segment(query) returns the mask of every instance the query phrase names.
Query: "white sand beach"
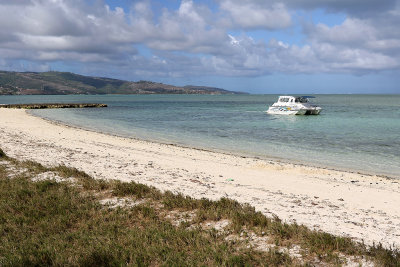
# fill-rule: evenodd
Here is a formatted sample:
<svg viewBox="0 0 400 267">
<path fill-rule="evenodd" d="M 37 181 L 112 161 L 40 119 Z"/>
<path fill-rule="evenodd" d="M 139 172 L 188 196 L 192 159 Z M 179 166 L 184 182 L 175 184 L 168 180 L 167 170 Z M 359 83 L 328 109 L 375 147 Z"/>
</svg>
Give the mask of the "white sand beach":
<svg viewBox="0 0 400 267">
<path fill-rule="evenodd" d="M 268 216 L 275 215 L 287 222 L 296 222 L 312 228 L 343 236 L 348 236 L 368 244 L 381 242 L 386 247 L 393 245 L 400 249 L 400 180 L 343 171 L 333 170 L 232 155 L 113 136 L 54 123 L 30 115 L 23 110 L 8 109 L 0 108 L 0 146 L 7 155 L 22 160 L 34 160 L 47 166 L 63 164 L 77 168 L 99 179 L 117 179 L 125 181 L 133 181 L 154 186 L 162 190 L 169 190 L 198 198 L 218 199 L 222 197 L 228 197 L 244 203 L 248 203 Z"/>
</svg>

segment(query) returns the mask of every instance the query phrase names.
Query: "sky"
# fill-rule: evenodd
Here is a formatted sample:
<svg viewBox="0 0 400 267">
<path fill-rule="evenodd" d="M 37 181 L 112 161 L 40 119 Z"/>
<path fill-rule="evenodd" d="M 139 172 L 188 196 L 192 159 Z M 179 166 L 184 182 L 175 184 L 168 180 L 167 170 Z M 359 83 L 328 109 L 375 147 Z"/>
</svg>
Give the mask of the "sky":
<svg viewBox="0 0 400 267">
<path fill-rule="evenodd" d="M 342 93 L 348 94 L 365 93 L 400 93 L 400 0 L 164 0 L 0 0 L 0 70 L 15 71 L 67 71 L 84 75 L 108 77 L 132 81 L 147 80 L 177 85 L 202 85 L 252 93 L 312 93 L 319 94 Z"/>
</svg>

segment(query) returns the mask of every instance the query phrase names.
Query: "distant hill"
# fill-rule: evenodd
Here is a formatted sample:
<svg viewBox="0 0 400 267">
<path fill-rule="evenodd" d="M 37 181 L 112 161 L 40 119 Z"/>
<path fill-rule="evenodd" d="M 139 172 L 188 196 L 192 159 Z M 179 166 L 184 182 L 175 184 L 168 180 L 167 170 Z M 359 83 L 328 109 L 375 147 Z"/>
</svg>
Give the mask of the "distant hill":
<svg viewBox="0 0 400 267">
<path fill-rule="evenodd" d="M 223 89 L 211 87 L 195 86 L 190 85 L 182 87 L 147 81 L 143 81 L 133 82 L 115 79 L 100 77 L 95 77 L 85 76 L 67 72 L 57 72 L 53 71 L 47 72 L 16 72 L 0 71 L 0 95 L 56 95 L 79 94 L 237 94 L 237 92 L 228 91 Z"/>
</svg>

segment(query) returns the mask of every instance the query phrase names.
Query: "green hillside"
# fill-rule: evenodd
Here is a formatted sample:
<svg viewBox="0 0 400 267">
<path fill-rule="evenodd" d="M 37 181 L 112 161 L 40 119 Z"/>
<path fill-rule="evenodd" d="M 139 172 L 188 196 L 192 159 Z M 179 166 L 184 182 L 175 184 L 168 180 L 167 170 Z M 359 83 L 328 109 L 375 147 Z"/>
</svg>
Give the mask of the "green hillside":
<svg viewBox="0 0 400 267">
<path fill-rule="evenodd" d="M 133 82 L 115 79 L 100 77 L 95 77 L 85 76 L 67 72 L 14 72 L 0 71 L 0 95 L 55 95 L 78 94 L 233 94 L 237 93 L 218 88 L 197 86 L 186 86 L 182 87 L 147 81 L 143 81 Z"/>
</svg>

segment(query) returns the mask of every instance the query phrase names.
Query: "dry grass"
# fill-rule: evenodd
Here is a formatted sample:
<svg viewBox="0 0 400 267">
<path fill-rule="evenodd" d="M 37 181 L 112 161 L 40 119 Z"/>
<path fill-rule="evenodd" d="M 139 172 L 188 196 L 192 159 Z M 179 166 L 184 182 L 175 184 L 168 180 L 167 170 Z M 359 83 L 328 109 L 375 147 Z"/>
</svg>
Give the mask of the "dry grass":
<svg viewBox="0 0 400 267">
<path fill-rule="evenodd" d="M 149 266 L 160 265 L 190 266 L 197 265 L 239 266 L 268 265 L 311 265 L 316 262 L 332 265 L 344 264 L 345 257 L 353 256 L 370 260 L 381 266 L 399 266 L 400 252 L 396 250 L 388 250 L 379 245 L 370 248 L 346 238 L 311 230 L 301 225 L 284 223 L 277 218 L 268 218 L 249 205 L 226 198 L 215 201 L 204 199 L 194 199 L 184 195 L 167 192 L 161 192 L 155 188 L 133 182 L 107 181 L 94 179 L 82 171 L 64 166 L 48 168 L 31 161 L 22 162 L 8 158 L 0 148 L 0 161 L 6 161 L 18 168 L 23 168 L 29 170 L 16 177 L 10 179 L 4 165 L 0 165 L 0 245 L 0 266 L 55 265 Z M 136 200 L 145 200 L 134 206 L 106 208 L 98 201 L 106 197 L 127 197 Z M 245 237 L 250 233 L 268 238 L 274 245 L 266 253 L 253 249 Z M 52 171 L 65 178 L 74 177 L 76 182 L 75 186 L 50 180 L 33 182 L 32 177 L 40 173 Z M 204 222 L 226 220 L 230 222 L 223 230 L 203 229 Z M 172 223 L 165 215 L 174 212 L 194 215 L 179 224 Z M 303 257 L 299 260 L 278 248 L 289 248 L 295 245 L 301 247 Z M 227 237 L 232 236 L 244 236 L 240 241 L 234 242 Z"/>
</svg>

